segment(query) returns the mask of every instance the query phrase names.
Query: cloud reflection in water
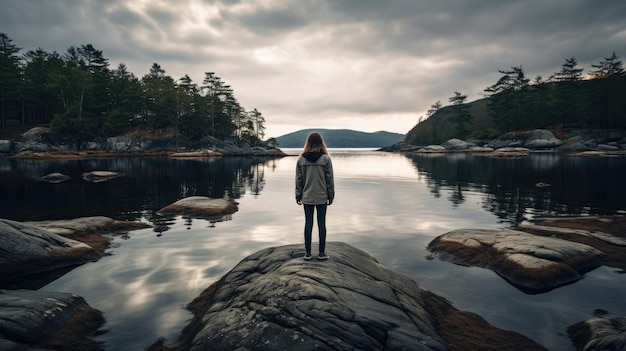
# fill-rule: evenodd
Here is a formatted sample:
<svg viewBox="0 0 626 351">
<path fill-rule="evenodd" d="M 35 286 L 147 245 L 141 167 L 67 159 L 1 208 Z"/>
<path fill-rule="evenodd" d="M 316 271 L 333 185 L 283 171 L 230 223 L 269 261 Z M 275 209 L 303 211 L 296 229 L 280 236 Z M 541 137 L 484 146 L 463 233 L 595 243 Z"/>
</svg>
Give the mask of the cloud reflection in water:
<svg viewBox="0 0 626 351">
<path fill-rule="evenodd" d="M 486 204 L 509 199 L 493 192 L 492 179 L 505 187 L 527 181 L 526 193 L 535 195 L 534 179 L 517 171 L 510 162 L 478 159 L 477 164 L 466 164 L 472 158 L 467 156 L 455 159 L 407 157 L 395 154 L 365 153 L 359 156 L 350 153 L 332 150 L 336 181 L 336 200 L 328 209 L 328 251 L 332 257 L 332 241 L 343 241 L 368 252 L 383 264 L 409 276 L 425 287 L 451 300 L 457 307 L 479 313 L 497 326 L 519 331 L 550 348 L 561 348 L 568 341 L 562 332 L 567 324 L 588 318 L 587 309 L 604 307 L 614 313 L 626 314 L 626 306 L 610 300 L 626 293 L 623 275 L 608 274 L 606 270 L 593 271 L 582 281 L 547 294 L 528 296 L 518 291 L 489 270 L 457 266 L 437 260 L 429 260 L 425 247 L 432 238 L 451 230 L 463 228 L 498 229 L 506 225 Z M 263 169 L 263 189 L 256 194 L 246 193 L 237 199 L 240 210 L 232 215 L 232 220 L 214 223 L 202 219 L 164 218 L 156 221 L 169 229 L 158 233 L 153 228 L 131 232 L 127 239 L 116 237 L 112 256 L 81 266 L 43 289 L 74 292 L 84 296 L 90 305 L 104 312 L 109 332 L 100 337 L 110 348 L 141 349 L 162 336 L 173 342 L 190 317 L 184 306 L 248 255 L 267 247 L 303 242 L 303 209 L 295 203 L 294 190 L 295 157 L 286 157 Z M 536 162 L 543 173 L 560 164 L 547 156 Z M 455 206 L 447 199 L 459 188 L 464 200 Z M 494 168 L 513 169 L 512 173 L 504 176 L 489 173 Z M 594 289 L 602 290 L 598 294 L 606 303 L 592 297 Z M 433 196 L 433 185 L 442 194 L 438 197 Z M 580 310 L 572 311 L 572 306 L 579 306 Z M 580 286 L 584 294 L 575 291 Z"/>
</svg>

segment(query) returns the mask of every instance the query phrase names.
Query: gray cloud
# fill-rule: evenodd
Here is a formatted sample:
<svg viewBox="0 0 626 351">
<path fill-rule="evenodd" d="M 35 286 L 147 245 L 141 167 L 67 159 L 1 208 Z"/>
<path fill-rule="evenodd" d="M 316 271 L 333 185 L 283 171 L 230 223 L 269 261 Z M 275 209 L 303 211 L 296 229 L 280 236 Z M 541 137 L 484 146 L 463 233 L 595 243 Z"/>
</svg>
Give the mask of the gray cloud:
<svg viewBox="0 0 626 351">
<path fill-rule="evenodd" d="M 70 46 L 90 43 L 103 52 L 114 68 L 122 61 L 138 76 L 146 74 L 153 62 L 158 62 L 175 80 L 187 74 L 199 84 L 206 71 L 213 71 L 233 87 L 240 102 L 247 109 L 257 108 L 266 117 L 269 136 L 276 136 L 300 128 L 321 127 L 407 132 L 435 101 L 440 100 L 445 105 L 455 89 L 468 94 L 471 99 L 481 98 L 480 92 L 499 78 L 497 70 L 522 65 L 528 77 L 547 76 L 557 71 L 566 58 L 574 56 L 585 69 L 615 51 L 622 58 L 626 51 L 626 2 L 618 0 L 583 1 L 545 0 L 510 1 L 487 0 L 426 2 L 409 0 L 318 0 L 314 1 L 276 0 L 238 1 L 234 0 L 136 1 L 73 1 L 0 0 L 0 31 L 7 33 L 17 46 L 29 50 L 41 47 L 49 51 L 63 52 Z"/>
</svg>

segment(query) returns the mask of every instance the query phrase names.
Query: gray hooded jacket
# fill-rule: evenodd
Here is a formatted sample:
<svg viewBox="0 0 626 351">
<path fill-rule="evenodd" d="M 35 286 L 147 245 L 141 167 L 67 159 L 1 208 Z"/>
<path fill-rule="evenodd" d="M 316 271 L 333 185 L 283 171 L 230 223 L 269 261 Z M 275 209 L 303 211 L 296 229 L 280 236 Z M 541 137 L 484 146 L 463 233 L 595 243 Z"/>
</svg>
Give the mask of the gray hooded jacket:
<svg viewBox="0 0 626 351">
<path fill-rule="evenodd" d="M 299 156 L 296 167 L 296 187 L 295 192 L 296 200 L 308 205 L 320 205 L 334 199 L 334 179 L 331 159 L 328 155 L 321 152 L 307 152 Z"/>
</svg>

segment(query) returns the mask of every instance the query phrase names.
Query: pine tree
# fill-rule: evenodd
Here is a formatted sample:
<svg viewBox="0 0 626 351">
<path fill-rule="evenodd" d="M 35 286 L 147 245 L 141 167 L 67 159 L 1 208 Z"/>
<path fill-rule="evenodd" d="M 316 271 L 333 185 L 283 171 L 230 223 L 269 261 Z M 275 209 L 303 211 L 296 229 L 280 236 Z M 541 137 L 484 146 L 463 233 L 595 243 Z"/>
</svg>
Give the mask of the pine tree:
<svg viewBox="0 0 626 351">
<path fill-rule="evenodd" d="M 614 51 L 610 57 L 606 57 L 597 64 L 590 65 L 596 70 L 590 71 L 591 78 L 590 85 L 590 95 L 593 102 L 592 118 L 595 123 L 604 128 L 618 128 L 622 127 L 626 124 L 624 116 L 624 70 L 621 62 Z"/>
<path fill-rule="evenodd" d="M 591 66 L 597 70 L 589 72 L 593 79 L 604 78 L 609 77 L 613 75 L 620 75 L 624 74 L 624 70 L 622 65 L 622 61 L 617 57 L 614 51 L 611 56 L 607 58 L 606 57 L 597 64 L 591 64 Z"/>
<path fill-rule="evenodd" d="M 569 124 L 574 125 L 581 124 L 583 115 L 581 99 L 585 95 L 583 85 L 579 84 L 582 79 L 583 68 L 577 68 L 578 64 L 576 59 L 572 57 L 563 63 L 560 71 L 553 74 L 550 79 L 558 82 L 557 96 L 558 108 L 561 112 L 561 123 L 563 127 Z"/>
<path fill-rule="evenodd" d="M 17 54 L 20 50 L 5 33 L 0 33 L 0 129 L 6 128 L 6 121 L 10 113 L 18 116 L 19 93 L 18 93 L 21 81 L 20 78 L 20 60 Z M 21 123 L 24 124 L 23 118 Z"/>
<path fill-rule="evenodd" d="M 470 123 L 472 118 L 469 112 L 469 105 L 464 104 L 469 95 L 465 94 L 461 94 L 459 91 L 454 91 L 454 96 L 449 98 L 449 102 L 452 102 L 454 106 L 454 114 L 452 118 L 456 126 L 457 132 L 457 138 L 461 139 L 465 136 L 466 132 L 466 125 Z"/>
</svg>

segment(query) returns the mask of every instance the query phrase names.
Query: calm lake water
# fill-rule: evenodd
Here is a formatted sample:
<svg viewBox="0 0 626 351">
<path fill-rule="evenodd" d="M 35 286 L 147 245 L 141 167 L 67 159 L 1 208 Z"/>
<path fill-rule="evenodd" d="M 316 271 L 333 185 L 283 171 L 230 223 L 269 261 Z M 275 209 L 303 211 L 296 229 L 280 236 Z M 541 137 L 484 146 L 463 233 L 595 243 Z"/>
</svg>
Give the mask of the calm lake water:
<svg viewBox="0 0 626 351">
<path fill-rule="evenodd" d="M 40 289 L 76 293 L 84 297 L 90 305 L 104 312 L 107 332 L 98 337 L 111 350 L 140 350 L 163 336 L 172 343 L 192 316 L 183 307 L 248 255 L 264 248 L 302 242 L 303 210 L 294 200 L 294 176 L 296 156 L 272 160 L 249 157 L 225 157 L 217 160 L 173 160 L 165 158 L 130 158 L 59 161 L 41 161 L 0 159 L 0 217 L 20 221 L 70 218 L 103 215 L 118 219 L 146 221 L 155 227 L 115 237 L 109 256 L 75 269 Z M 333 256 L 332 240 L 346 242 L 369 253 L 384 265 L 409 276 L 422 286 L 447 299 L 457 308 L 479 314 L 495 326 L 520 332 L 552 350 L 574 350 L 565 332 L 568 326 L 591 317 L 596 309 L 606 310 L 612 316 L 626 316 L 626 275 L 611 267 L 602 267 L 587 274 L 583 280 L 547 293 L 531 295 L 519 291 L 489 270 L 459 266 L 431 258 L 425 247 L 433 238 L 449 231 L 464 228 L 504 228 L 537 216 L 546 215 L 626 213 L 625 179 L 626 158 L 575 158 L 553 153 L 536 153 L 521 159 L 495 159 L 464 154 L 407 156 L 364 150 L 331 150 L 336 180 L 336 198 L 328 213 L 328 255 Z M 155 215 L 159 209 L 183 197 L 193 195 L 234 198 L 239 204 L 239 211 L 221 222 Z M 86 183 L 79 177 L 84 171 L 105 170 L 124 172 L 125 177 L 98 184 Z M 58 184 L 39 183 L 38 178 L 51 172 L 61 172 L 73 177 L 70 181 Z M 537 188 L 537 182 L 549 183 L 549 187 Z M 294 155 L 300 150 L 283 150 Z"/>
</svg>

